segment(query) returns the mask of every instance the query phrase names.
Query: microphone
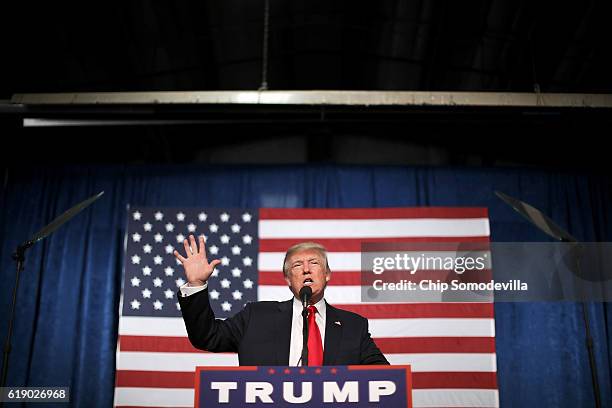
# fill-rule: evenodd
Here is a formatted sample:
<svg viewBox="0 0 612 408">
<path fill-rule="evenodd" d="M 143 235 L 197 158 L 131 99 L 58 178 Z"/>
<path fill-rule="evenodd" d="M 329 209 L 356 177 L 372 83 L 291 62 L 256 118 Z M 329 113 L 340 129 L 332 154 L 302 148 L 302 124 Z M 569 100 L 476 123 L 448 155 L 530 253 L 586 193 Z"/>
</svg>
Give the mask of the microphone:
<svg viewBox="0 0 612 408">
<path fill-rule="evenodd" d="M 302 313 L 303 321 L 303 345 L 301 359 L 303 367 L 308 365 L 308 308 L 308 302 L 312 295 L 312 288 L 308 286 L 305 286 L 300 289 L 299 293 L 299 297 L 302 303 L 303 307 Z"/>
<path fill-rule="evenodd" d="M 312 291 L 311 287 L 307 286 L 305 286 L 300 289 L 299 295 L 300 299 L 302 302 L 303 307 L 306 308 L 308 307 L 308 302 L 312 296 Z"/>
</svg>

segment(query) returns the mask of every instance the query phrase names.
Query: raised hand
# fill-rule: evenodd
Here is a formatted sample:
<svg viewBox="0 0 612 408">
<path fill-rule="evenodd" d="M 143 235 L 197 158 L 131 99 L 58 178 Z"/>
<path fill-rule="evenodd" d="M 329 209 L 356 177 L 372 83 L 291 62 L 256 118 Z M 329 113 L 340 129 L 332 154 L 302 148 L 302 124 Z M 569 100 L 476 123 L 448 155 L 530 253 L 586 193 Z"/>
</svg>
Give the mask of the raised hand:
<svg viewBox="0 0 612 408">
<path fill-rule="evenodd" d="M 205 242 L 202 236 L 199 237 L 199 248 L 193 235 L 189 235 L 189 242 L 186 238 L 183 243 L 186 253 L 186 257 L 183 257 L 176 249 L 174 252 L 175 257 L 182 263 L 187 281 L 193 286 L 199 286 L 204 284 L 213 272 L 215 267 L 222 262 L 216 259 L 209 263 L 206 256 L 205 246 Z"/>
</svg>

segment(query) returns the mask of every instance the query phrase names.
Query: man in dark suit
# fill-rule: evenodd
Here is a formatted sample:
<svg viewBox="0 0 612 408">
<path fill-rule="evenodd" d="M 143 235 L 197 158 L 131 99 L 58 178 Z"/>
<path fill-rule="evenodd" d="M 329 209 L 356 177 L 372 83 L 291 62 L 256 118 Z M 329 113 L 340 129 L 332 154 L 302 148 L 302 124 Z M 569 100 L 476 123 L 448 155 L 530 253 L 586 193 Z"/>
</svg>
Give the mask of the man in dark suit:
<svg viewBox="0 0 612 408">
<path fill-rule="evenodd" d="M 186 257 L 174 250 L 174 255 L 183 265 L 188 283 L 180 288 L 179 301 L 190 341 L 197 348 L 214 352 L 238 352 L 240 365 L 300 365 L 303 345 L 303 307 L 299 297 L 300 290 L 307 285 L 313 290 L 308 307 L 308 365 L 389 364 L 371 338 L 368 329 L 368 321 L 360 315 L 333 307 L 324 300 L 324 292 L 331 275 L 325 248 L 318 244 L 310 242 L 295 245 L 286 252 L 283 268 L 284 277 L 294 296 L 291 300 L 280 302 L 261 301 L 247 304 L 244 309 L 229 319 L 223 320 L 216 319 L 210 306 L 206 282 L 220 261 L 216 259 L 209 263 L 206 256 L 204 238 L 200 237 L 198 246 L 192 234 L 184 243 Z"/>
</svg>

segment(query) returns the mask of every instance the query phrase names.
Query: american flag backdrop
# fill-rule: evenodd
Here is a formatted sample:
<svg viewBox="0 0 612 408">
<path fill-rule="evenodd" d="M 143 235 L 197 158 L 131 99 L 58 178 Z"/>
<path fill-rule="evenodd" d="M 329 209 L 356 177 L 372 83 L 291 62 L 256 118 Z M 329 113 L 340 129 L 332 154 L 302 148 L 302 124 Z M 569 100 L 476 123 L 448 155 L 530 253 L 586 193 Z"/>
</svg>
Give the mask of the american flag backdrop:
<svg viewBox="0 0 612 408">
<path fill-rule="evenodd" d="M 209 260 L 217 258 L 222 261 L 209 281 L 209 294 L 217 317 L 228 317 L 239 311 L 246 302 L 260 300 L 285 301 L 292 296 L 282 276 L 282 262 L 286 249 L 297 242 L 316 241 L 327 247 L 332 276 L 325 293 L 326 300 L 334 306 L 356 312 L 368 318 L 371 335 L 391 364 L 411 364 L 413 372 L 413 407 L 499 407 L 496 372 L 494 308 L 492 303 L 360 303 L 361 242 L 489 242 L 489 222 L 486 208 L 419 208 L 348 209 L 221 209 L 167 208 L 130 208 L 116 362 L 115 406 L 193 406 L 194 367 L 200 366 L 237 365 L 237 355 L 232 353 L 209 353 L 194 349 L 189 343 L 176 298 L 178 287 L 185 283 L 182 268 L 172 254 L 174 249 L 184 252 L 182 240 L 190 234 L 206 236 Z"/>
</svg>

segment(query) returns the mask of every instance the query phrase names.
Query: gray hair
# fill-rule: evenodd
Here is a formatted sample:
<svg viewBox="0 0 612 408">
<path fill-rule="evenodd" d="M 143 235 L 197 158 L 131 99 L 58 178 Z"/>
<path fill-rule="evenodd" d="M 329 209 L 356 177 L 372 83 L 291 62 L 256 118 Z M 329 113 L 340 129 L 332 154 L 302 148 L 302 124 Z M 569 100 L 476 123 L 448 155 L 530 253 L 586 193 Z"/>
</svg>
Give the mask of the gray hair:
<svg viewBox="0 0 612 408">
<path fill-rule="evenodd" d="M 320 253 L 320 254 L 325 260 L 326 273 L 330 273 L 331 271 L 329 267 L 327 256 L 327 252 L 326 248 L 322 245 L 314 242 L 304 242 L 293 245 L 289 248 L 286 253 L 283 263 L 283 271 L 285 278 L 288 274 L 290 269 L 289 265 L 289 261 L 290 257 L 296 253 L 308 250 L 314 250 Z"/>
</svg>

